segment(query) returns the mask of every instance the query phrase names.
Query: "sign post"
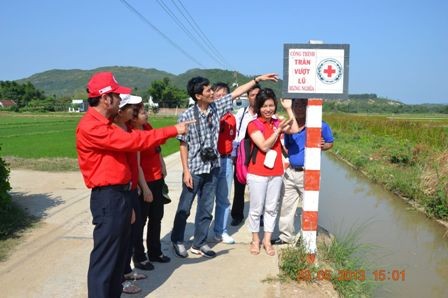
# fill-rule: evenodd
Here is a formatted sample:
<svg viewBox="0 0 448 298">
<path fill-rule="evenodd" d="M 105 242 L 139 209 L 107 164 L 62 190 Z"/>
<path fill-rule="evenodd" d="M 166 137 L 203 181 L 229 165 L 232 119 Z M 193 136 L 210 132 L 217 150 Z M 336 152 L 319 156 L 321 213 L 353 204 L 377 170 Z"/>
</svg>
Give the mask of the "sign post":
<svg viewBox="0 0 448 298">
<path fill-rule="evenodd" d="M 301 234 L 307 253 L 307 261 L 312 264 L 315 260 L 317 248 L 318 210 L 320 183 L 321 151 L 320 146 L 321 142 L 322 110 L 323 98 L 346 98 L 348 94 L 348 71 L 349 45 L 313 44 L 284 44 L 284 59 L 283 98 L 308 98 L 305 127 L 306 127 L 305 155 L 304 166 L 304 187 L 301 230 Z"/>
</svg>

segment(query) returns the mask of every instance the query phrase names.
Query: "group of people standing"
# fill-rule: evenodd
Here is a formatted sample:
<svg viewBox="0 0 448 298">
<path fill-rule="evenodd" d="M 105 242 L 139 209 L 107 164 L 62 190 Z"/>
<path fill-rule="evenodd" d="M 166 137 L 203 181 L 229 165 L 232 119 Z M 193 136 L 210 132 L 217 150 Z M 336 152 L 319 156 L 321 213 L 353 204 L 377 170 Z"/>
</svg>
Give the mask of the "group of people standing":
<svg viewBox="0 0 448 298">
<path fill-rule="evenodd" d="M 130 189 L 131 199 L 131 204 L 134 214 L 135 219 L 131 226 L 130 243 L 125 264 L 124 280 L 138 280 L 148 278 L 145 274 L 132 271 L 131 264 L 131 258 L 133 261 L 134 267 L 143 270 L 154 270 L 153 262 L 167 263 L 171 259 L 162 253 L 160 238 L 161 228 L 161 223 L 164 213 L 164 201 L 163 188 L 165 184 L 164 178 L 166 175 L 165 165 L 161 153 L 161 146 L 155 146 L 142 151 L 128 153 L 128 161 L 131 172 L 131 185 Z M 113 120 L 113 124 L 128 132 L 133 130 L 150 131 L 154 129 L 148 121 L 148 115 L 142 102 L 142 97 L 126 94 L 120 94 L 121 99 L 118 112 Z M 133 294 L 142 290 L 134 283 L 128 281 L 123 284 L 123 292 Z M 146 245 L 147 249 L 146 253 L 143 243 L 143 231 L 147 221 L 147 226 Z"/>
<path fill-rule="evenodd" d="M 131 95 L 131 89 L 118 84 L 111 72 L 102 72 L 93 75 L 87 86 L 89 109 L 78 125 L 76 132 L 76 142 L 79 164 L 86 186 L 92 189 L 90 201 L 94 227 L 94 246 L 90 256 L 88 276 L 88 297 L 119 297 L 122 292 L 135 293 L 141 291 L 136 285 L 125 281 L 146 278 L 145 274 L 133 272 L 130 263 L 132 259 L 135 268 L 146 270 L 155 269 L 151 262 L 167 263 L 171 259 L 162 253 L 160 240 L 161 222 L 164 213 L 163 190 L 166 173 L 160 147 L 168 138 L 176 137 L 180 142 L 180 153 L 182 168 L 182 188 L 171 233 L 172 246 L 176 255 L 185 259 L 189 254 L 184 241 L 186 224 L 193 202 L 197 198 L 194 239 L 189 252 L 211 258 L 217 255 L 208 245 L 207 240 L 215 205 L 214 239 L 229 244 L 236 243 L 227 230 L 229 214 L 232 218 L 231 225 L 237 226 L 244 221 L 244 199 L 245 185 L 234 179 L 234 164 L 238 145 L 243 138 L 251 138 L 254 150 L 254 156 L 249 163 L 247 179 L 250 201 L 248 220 L 252 238 L 249 249 L 252 254 L 259 254 L 262 246 L 270 257 L 276 254 L 272 244 L 291 243 L 295 234 L 294 227 L 295 210 L 303 192 L 303 170 L 305 135 L 306 100 L 280 100 L 288 115 L 288 119 L 278 119 L 276 115 L 278 102 L 275 93 L 269 88 L 261 89 L 260 81 L 278 81 L 277 75 L 272 73 L 259 76 L 231 91 L 225 83 L 211 84 L 207 78 L 195 77 L 187 83 L 187 91 L 196 104 L 180 115 L 176 125 L 157 129 L 152 128 L 140 97 Z M 330 128 L 323 122 L 321 149 L 326 150 L 332 147 L 333 139 Z M 245 93 L 249 96 L 249 107 L 241 109 L 233 116 L 233 100 Z M 277 219 L 279 210 L 279 239 L 271 239 Z M 234 197 L 232 207 L 229 200 L 232 182 L 234 183 Z M 143 232 L 147 221 L 146 252 L 143 241 Z M 260 239 L 261 218 L 264 222 L 264 236 Z M 283 157 L 289 157 L 289 166 L 285 171 Z M 280 139 L 285 135 L 283 145 Z"/>
<path fill-rule="evenodd" d="M 222 83 L 211 84 L 207 79 L 200 77 L 193 78 L 188 83 L 187 87 L 189 94 L 196 104 L 179 117 L 179 122 L 194 118 L 198 123 L 191 127 L 186 135 L 177 137 L 181 142 L 180 148 L 183 171 L 183 188 L 175 218 L 171 238 L 174 251 L 180 257 L 185 258 L 189 255 L 184 242 L 185 226 L 193 201 L 197 195 L 198 202 L 195 223 L 194 239 L 190 252 L 212 258 L 217 254 L 206 243 L 212 217 L 214 198 L 216 202 L 215 208 L 214 239 L 229 244 L 236 242 L 226 231 L 230 212 L 232 217 L 231 225 L 238 226 L 244 221 L 244 204 L 245 184 L 236 179 L 234 164 L 238 146 L 243 138 L 250 138 L 252 142 L 252 152 L 248 166 L 247 182 L 250 201 L 248 220 L 252 238 L 249 250 L 254 255 L 259 254 L 262 246 L 270 257 L 276 254 L 272 245 L 294 243 L 296 234 L 294 224 L 297 205 L 301 204 L 303 193 L 304 157 L 306 134 L 305 124 L 307 99 L 284 99 L 280 101 L 288 115 L 288 119 L 280 119 L 276 116 L 278 101 L 272 89 L 260 87 L 259 82 L 263 80 L 271 80 L 276 81 L 276 77 L 271 74 L 258 77 L 231 92 L 226 84 Z M 233 116 L 231 100 L 240 95 L 241 88 L 246 89 L 250 106 L 241 109 Z M 331 149 L 334 140 L 329 126 L 322 121 L 321 150 Z M 279 222 L 279 238 L 271 239 L 278 218 Z M 229 197 L 233 179 L 234 186 L 234 196 L 231 210 Z M 264 235 L 260 241 L 260 226 L 263 226 Z M 284 158 L 289 160 L 288 167 L 284 167 Z"/>
</svg>

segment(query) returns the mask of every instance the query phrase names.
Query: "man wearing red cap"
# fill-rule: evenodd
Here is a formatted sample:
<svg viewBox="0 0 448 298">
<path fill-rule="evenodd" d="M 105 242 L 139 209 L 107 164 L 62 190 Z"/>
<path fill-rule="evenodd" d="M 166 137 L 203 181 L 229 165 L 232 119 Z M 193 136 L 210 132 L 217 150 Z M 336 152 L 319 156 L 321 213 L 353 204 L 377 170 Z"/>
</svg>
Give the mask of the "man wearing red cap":
<svg viewBox="0 0 448 298">
<path fill-rule="evenodd" d="M 120 100 L 119 94 L 130 94 L 132 90 L 126 87 L 120 86 L 111 72 L 101 72 L 93 75 L 87 86 L 89 109 L 80 121 L 76 130 L 76 144 L 79 166 L 87 187 L 92 189 L 90 200 L 90 207 L 95 227 L 93 234 L 94 246 L 90 256 L 90 261 L 88 275 L 88 297 L 120 297 L 122 290 L 122 278 L 124 273 L 125 257 L 128 248 L 131 223 L 130 183 L 131 179 L 131 174 L 126 152 L 140 151 L 162 144 L 169 138 L 186 133 L 188 124 L 193 121 L 179 123 L 174 126 L 146 131 L 135 130 L 129 133 L 116 126 L 112 125 L 113 118 L 118 112 Z"/>
</svg>

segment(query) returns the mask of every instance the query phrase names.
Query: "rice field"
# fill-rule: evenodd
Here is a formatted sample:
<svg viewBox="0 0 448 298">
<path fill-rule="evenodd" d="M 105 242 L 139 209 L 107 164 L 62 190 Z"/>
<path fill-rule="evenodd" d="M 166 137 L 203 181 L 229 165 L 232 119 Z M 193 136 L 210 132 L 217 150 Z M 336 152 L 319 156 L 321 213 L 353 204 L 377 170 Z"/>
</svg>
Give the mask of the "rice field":
<svg viewBox="0 0 448 298">
<path fill-rule="evenodd" d="M 82 115 L 78 113 L 64 113 L 36 114 L 18 113 L 0 112 L 0 136 L 1 156 L 6 156 L 35 159 L 40 158 L 76 158 L 75 137 L 75 129 Z M 155 127 L 160 127 L 174 124 L 176 121 L 176 117 L 160 117 L 151 119 L 151 124 Z M 163 147 L 163 154 L 168 155 L 178 150 L 178 142 L 174 139 L 170 139 Z"/>
</svg>

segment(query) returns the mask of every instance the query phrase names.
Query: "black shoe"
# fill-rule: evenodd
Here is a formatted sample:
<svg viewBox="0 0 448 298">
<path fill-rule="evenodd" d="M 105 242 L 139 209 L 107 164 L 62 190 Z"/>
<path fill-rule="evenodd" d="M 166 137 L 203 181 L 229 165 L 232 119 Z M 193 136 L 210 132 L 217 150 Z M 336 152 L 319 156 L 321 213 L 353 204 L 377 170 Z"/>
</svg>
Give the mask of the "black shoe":
<svg viewBox="0 0 448 298">
<path fill-rule="evenodd" d="M 163 204 L 167 204 L 171 203 L 171 200 L 168 194 L 169 192 L 169 190 L 167 185 L 166 182 L 163 186 L 162 191 L 163 200 Z"/>
<path fill-rule="evenodd" d="M 159 256 L 151 257 L 150 255 L 149 260 L 152 262 L 166 263 L 170 262 L 171 259 L 169 257 L 162 254 Z"/>
<path fill-rule="evenodd" d="M 206 244 L 199 248 L 191 247 L 190 250 L 193 254 L 200 255 L 201 255 L 208 258 L 214 258 L 216 255 L 216 253 Z"/>
<path fill-rule="evenodd" d="M 171 203 L 171 200 L 169 196 L 167 195 L 169 194 L 163 194 L 163 204 L 167 204 Z"/>
<path fill-rule="evenodd" d="M 140 262 L 134 261 L 134 267 L 139 269 L 148 271 L 153 270 L 154 270 L 154 266 L 153 265 L 149 260 L 147 260 Z"/>
<path fill-rule="evenodd" d="M 272 245 L 281 245 L 288 244 L 290 243 L 286 242 L 279 238 L 275 239 L 273 239 L 270 241 Z"/>
<path fill-rule="evenodd" d="M 244 219 L 234 218 L 233 218 L 231 222 L 231 226 L 237 226 L 241 224 L 243 220 Z"/>
</svg>

